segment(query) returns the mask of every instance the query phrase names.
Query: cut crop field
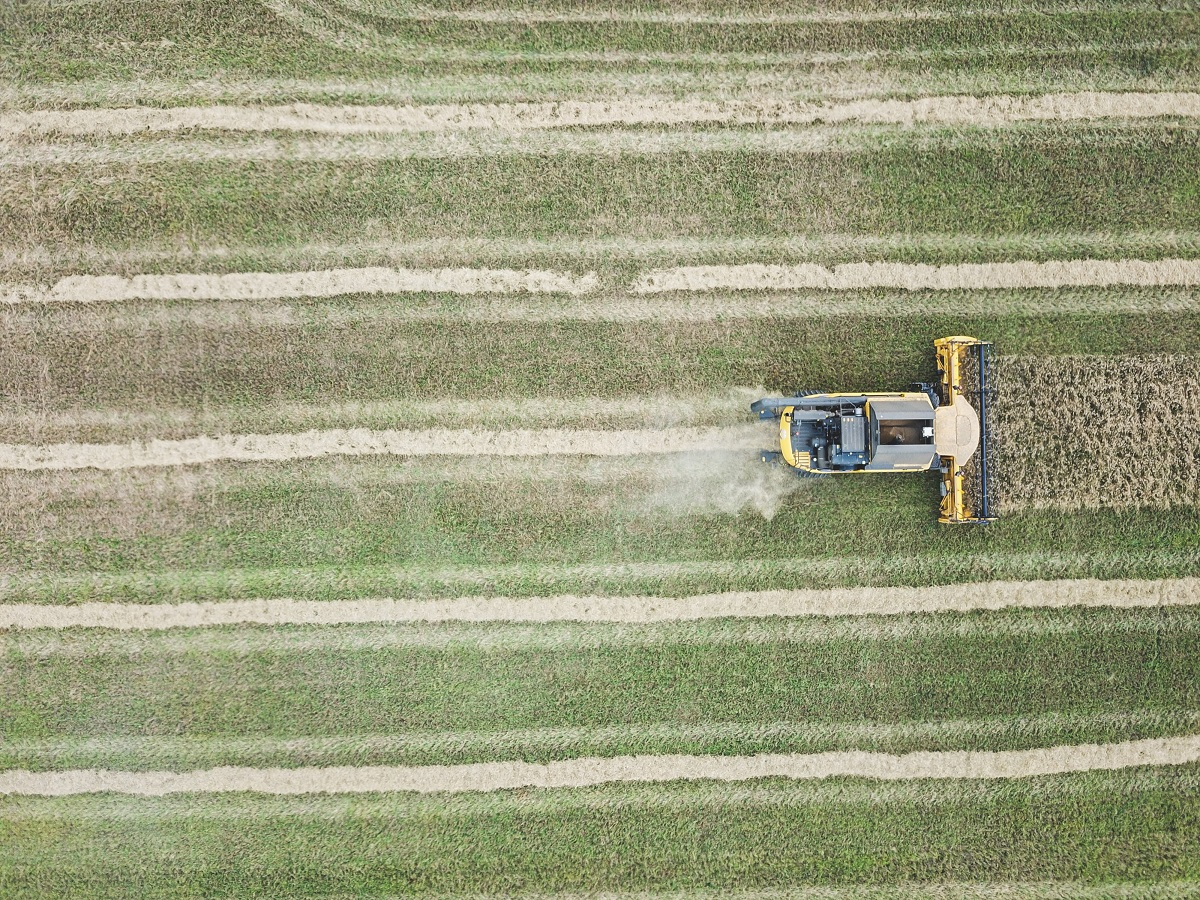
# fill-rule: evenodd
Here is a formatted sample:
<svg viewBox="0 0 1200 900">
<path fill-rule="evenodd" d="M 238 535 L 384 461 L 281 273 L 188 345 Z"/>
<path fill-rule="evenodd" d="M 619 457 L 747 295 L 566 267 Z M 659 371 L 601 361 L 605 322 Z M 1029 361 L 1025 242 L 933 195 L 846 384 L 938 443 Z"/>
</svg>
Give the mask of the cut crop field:
<svg viewBox="0 0 1200 900">
<path fill-rule="evenodd" d="M 1179 898 L 1200 894 L 1200 12 L 1185 2 L 625 0 L 29 0 L 0 8 L 0 897 L 350 897 Z M 937 525 L 938 479 L 924 475 L 799 479 L 758 459 L 779 435 L 748 413 L 754 399 L 803 391 L 889 391 L 936 380 L 933 339 L 970 334 L 995 342 L 994 478 L 1000 521 L 982 528 Z"/>
</svg>

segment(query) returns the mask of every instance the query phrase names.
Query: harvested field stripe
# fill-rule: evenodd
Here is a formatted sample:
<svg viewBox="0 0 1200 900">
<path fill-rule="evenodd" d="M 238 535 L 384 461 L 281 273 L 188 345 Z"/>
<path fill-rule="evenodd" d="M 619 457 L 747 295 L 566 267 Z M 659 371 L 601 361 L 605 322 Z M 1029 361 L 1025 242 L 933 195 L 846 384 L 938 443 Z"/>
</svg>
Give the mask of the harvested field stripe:
<svg viewBox="0 0 1200 900">
<path fill-rule="evenodd" d="M 996 616 L 856 616 L 710 620 L 697 628 L 697 621 L 640 624 L 557 622 L 517 623 L 384 623 L 344 624 L 337 627 L 228 627 L 158 630 L 14 629 L 6 638 L 17 657 L 48 661 L 130 658 L 186 658 L 201 654 L 251 656 L 335 651 L 339 653 L 432 651 L 477 653 L 590 652 L 634 651 L 649 647 L 754 647 L 787 645 L 821 647 L 837 641 L 871 642 L 968 638 L 992 640 L 997 636 L 1025 640 L 1069 637 L 1073 641 L 1111 636 L 1124 640 L 1166 634 L 1200 636 L 1194 608 L 1141 610 L 1145 613 L 1085 617 L 1075 612 L 1033 615 L 1027 612 L 998 612 Z"/>
<path fill-rule="evenodd" d="M 567 23 L 596 24 L 633 22 L 652 24 L 693 25 L 789 25 L 813 23 L 847 23 L 942 21 L 981 17 L 993 18 L 1007 14 L 1037 13 L 1047 15 L 1069 15 L 1108 11 L 1108 7 L 1089 4 L 1034 4 L 1000 8 L 925 9 L 822 9 L 814 7 L 799 13 L 750 13 L 742 11 L 714 12 L 681 10 L 668 12 L 645 9 L 546 10 L 534 7 L 458 9 L 436 9 L 428 7 L 402 8 L 375 0 L 338 0 L 337 5 L 353 12 L 387 20 L 478 22 L 485 23 Z M 1121 6 L 1126 11 L 1159 12 L 1173 7 L 1131 4 Z"/>
<path fill-rule="evenodd" d="M 825 68 L 814 71 L 802 59 L 766 70 L 717 68 L 687 71 L 619 69 L 522 73 L 519 77 L 490 75 L 461 71 L 451 76 L 428 72 L 419 77 L 301 78 L 273 77 L 243 78 L 230 71 L 220 80 L 190 81 L 182 77 L 149 77 L 132 81 L 103 77 L 73 81 L 0 83 L 0 109 L 11 111 L 71 107 L 117 108 L 198 104 L 244 105 L 277 105 L 294 102 L 359 105 L 420 105 L 445 102 L 500 103 L 603 99 L 617 96 L 671 99 L 683 97 L 709 101 L 776 101 L 783 97 L 814 102 L 963 95 L 1064 94 L 1101 90 L 1107 93 L 1193 91 L 1197 83 L 1188 72 L 1159 70 L 1151 80 L 1117 66 L 1100 54 L 1093 69 L 1085 72 L 1051 68 L 1016 72 L 962 69 L 914 71 L 878 70 L 868 60 L 862 68 Z"/>
<path fill-rule="evenodd" d="M 644 292 L 632 295 L 590 294 L 579 296 L 550 295 L 511 297 L 489 296 L 473 297 L 469 303 L 451 305 L 444 297 L 412 298 L 359 305 L 354 312 L 357 322 L 376 321 L 395 328 L 396 323 L 439 322 L 453 324 L 618 323 L 706 323 L 739 319 L 786 319 L 856 315 L 892 318 L 935 315 L 1048 315 L 1085 312 L 1097 315 L 1128 313 L 1192 313 L 1200 311 L 1200 292 L 1191 286 L 1175 285 L 1159 292 L 1085 289 L 1044 291 L 1033 285 L 1034 290 L 1010 290 L 1003 293 L 948 291 L 933 299 L 916 288 L 907 292 L 894 289 L 885 297 L 876 292 L 847 292 L 835 297 L 817 290 L 763 290 L 751 293 L 673 291 L 668 295 Z M 300 323 L 320 316 L 327 307 L 306 306 L 300 311 L 288 301 L 285 305 L 250 306 L 236 311 L 215 304 L 153 309 L 137 308 L 125 313 L 108 313 L 96 325 L 77 321 L 56 330 L 61 334 L 126 330 L 143 322 L 162 327 L 169 323 L 188 328 L 269 327 Z M 60 301 L 34 299 L 23 304 L 24 315 L 9 318 L 9 326 L 15 330 L 28 323 L 45 328 L 37 306 Z M 33 295 L 13 292 L 8 297 Z"/>
<path fill-rule="evenodd" d="M 300 754 L 306 757 L 395 752 L 449 753 L 475 748 L 511 755 L 563 751 L 579 745 L 612 746 L 661 742 L 790 741 L 861 743 L 968 741 L 1018 737 L 1037 739 L 1070 729 L 1111 729 L 1168 728 L 1182 732 L 1200 728 L 1200 710 L 1138 710 L 1119 713 L 1052 713 L 1036 716 L 1008 716 L 1000 718 L 902 722 L 721 722 L 690 724 L 667 722 L 651 724 L 625 723 L 605 726 L 536 728 L 500 731 L 416 732 L 392 734 L 347 734 L 332 736 L 181 737 L 160 735 L 8 740 L 0 742 L 0 753 L 44 761 L 62 769 L 61 757 L 131 755 L 153 759 L 165 757 L 190 758 L 221 755 L 263 757 L 275 754 Z"/>
<path fill-rule="evenodd" d="M 527 6 L 439 9 L 427 6 L 408 6 L 376 0 L 334 0 L 333 4 L 349 11 L 379 19 L 396 20 L 491 22 L 562 22 L 575 23 L 634 22 L 677 24 L 799 24 L 814 22 L 854 23 L 858 22 L 944 20 L 977 17 L 992 17 L 1015 13 L 1035 13 L 1047 15 L 1083 14 L 1108 11 L 1110 7 L 1105 4 L 1024 2 L 1002 8 L 966 7 L 941 10 L 920 7 L 870 10 L 842 10 L 813 7 L 798 13 L 745 13 L 732 4 L 727 12 L 688 11 L 660 12 L 648 8 L 556 10 Z M 114 0 L 25 0 L 24 8 L 37 11 L 120 5 Z M 1155 12 L 1182 8 L 1176 3 L 1146 4 L 1133 2 L 1120 5 L 1123 10 Z"/>
<path fill-rule="evenodd" d="M 1019 580 L 1033 580 L 1046 573 L 1064 582 L 1076 571 L 1098 572 L 1100 580 L 1111 581 L 1141 567 L 1163 572 L 1190 572 L 1200 569 L 1200 550 L 1170 550 L 1148 547 L 1131 550 L 1032 552 L 960 552 L 952 556 L 935 556 L 927 563 L 921 555 L 877 555 L 844 557 L 626 562 L 574 565 L 520 565 L 450 568 L 367 567 L 355 574 L 337 569 L 273 568 L 106 573 L 28 572 L 0 576 L 0 601 L 17 604 L 32 596 L 53 606 L 73 597 L 117 596 L 139 598 L 139 604 L 156 604 L 178 596 L 248 599 L 298 594 L 344 601 L 359 596 L 471 592 L 480 597 L 491 584 L 520 584 L 544 595 L 571 593 L 561 585 L 611 583 L 615 592 L 653 594 L 655 587 L 631 591 L 628 582 L 649 585 L 670 581 L 762 581 L 773 575 L 806 581 L 837 582 L 869 577 L 902 582 L 922 575 L 932 566 L 966 590 L 998 571 L 1020 573 Z"/>
<path fill-rule="evenodd" d="M 834 124 L 844 122 L 910 124 L 994 125 L 1023 121 L 1054 121 L 1117 118 L 1200 117 L 1200 92 L 1125 93 L 1081 92 L 1024 97 L 1005 95 L 985 97 L 960 96 L 928 97 L 915 100 L 867 100 L 820 104 L 784 101 L 669 101 L 661 100 L 567 101 L 558 103 L 450 104 L 419 106 L 322 106 L 302 104 L 266 107 L 219 106 L 163 108 L 142 107 L 96 110 L 51 110 L 0 113 L 0 139 L 39 134 L 129 134 L 202 128 L 230 131 L 292 131 L 337 134 L 388 133 L 482 129 L 526 130 L 551 128 L 712 123 L 728 124 Z"/>
<path fill-rule="evenodd" d="M 770 888 L 724 888 L 720 890 L 650 891 L 614 891 L 578 893 L 521 893 L 522 900 L 1068 900 L 1186 900 L 1200 896 L 1200 883 L 1193 881 L 1118 882 L 1108 881 L 1100 884 L 1058 880 L 1045 882 L 1013 881 L 908 883 L 901 887 L 879 884 L 836 886 Z M 323 895 L 324 900 L 357 900 L 357 894 Z M 467 894 L 437 894 L 437 900 L 467 900 Z"/>
<path fill-rule="evenodd" d="M 335 296 L 360 293 L 426 292 L 459 294 L 524 292 L 580 294 L 592 290 L 599 281 L 594 273 L 578 276 L 554 272 L 477 269 L 445 269 L 419 270 L 372 267 L 359 269 L 335 269 L 311 272 L 265 273 L 141 275 L 131 277 L 82 275 L 63 278 L 51 287 L 28 285 L 0 286 L 0 303 L 84 303 L 144 300 L 257 300 Z"/>
<path fill-rule="evenodd" d="M 240 430 L 229 425 L 242 419 L 303 424 L 278 430 L 306 430 L 307 423 L 376 419 L 430 427 L 461 423 L 467 416 L 483 427 L 497 428 L 517 424 L 525 428 L 547 420 L 575 427 L 588 423 L 608 427 L 652 427 L 669 422 L 674 425 L 745 424 L 747 406 L 767 393 L 766 388 L 744 387 L 721 392 L 698 392 L 686 395 L 663 392 L 653 396 L 565 398 L 546 396 L 527 398 L 491 399 L 482 407 L 477 400 L 449 397 L 427 400 L 388 400 L 329 403 L 280 402 L 259 404 L 249 411 L 242 408 L 137 407 L 80 407 L 51 411 L 0 404 L 0 428 L 35 423 L 39 426 L 75 430 L 99 427 L 139 429 L 156 428 L 189 428 L 191 433 L 228 433 Z M 309 428 L 334 426 L 307 424 Z"/>
<path fill-rule="evenodd" d="M 654 271 L 641 276 L 630 290 L 642 294 L 676 291 L 705 291 L 721 289 L 754 290 L 858 290 L 876 288 L 896 288 L 908 290 L 953 290 L 1128 286 L 1200 285 L 1200 260 L 1169 259 L 1155 261 L 1135 260 L 1068 260 L 1064 261 L 972 263 L 938 266 L 890 262 L 855 263 L 829 267 L 814 264 L 693 266 Z"/>
<path fill-rule="evenodd" d="M 881 884 L 865 884 L 848 886 L 791 887 L 762 889 L 726 888 L 721 890 L 643 891 L 584 893 L 523 894 L 524 900 L 726 900 L 884 900 L 1067 900 L 1183 900 L 1200 896 L 1200 883 L 1192 881 L 1110 882 L 1098 884 L 1062 880 L 1042 882 L 991 881 L 983 882 L 908 883 L 901 887 Z M 353 895 L 348 894 L 326 900 L 352 900 Z"/>
<path fill-rule="evenodd" d="M 377 135 L 327 135 L 289 139 L 270 136 L 213 136 L 196 139 L 121 140 L 117 145 L 95 146 L 80 138 L 51 143 L 34 143 L 6 150 L 0 167 L 11 168 L 73 165 L 232 162 L 307 162 L 418 159 L 433 160 L 527 156 L 667 155 L 693 153 L 819 154 L 924 149 L 932 145 L 943 151 L 961 146 L 976 148 L 982 141 L 977 127 L 927 134 L 906 125 L 839 125 L 820 128 L 801 126 L 712 130 L 684 128 L 678 130 L 622 129 L 608 130 L 566 129 L 443 131 Z M 1058 138 L 1087 137 L 1102 140 L 1097 124 L 1080 121 L 1058 125 Z M 1011 138 L 1044 129 L 1043 123 L 1019 123 L 1006 126 Z M 1196 128 L 1195 122 L 1171 125 L 1170 133 L 1179 137 Z M 1128 122 L 1105 124 L 1111 132 L 1128 133 Z"/>
<path fill-rule="evenodd" d="M 1112 40 L 1085 40 L 1075 36 L 1076 43 L 1034 47 L 1022 42 L 927 48 L 867 48 L 854 50 L 740 51 L 685 51 L 601 49 L 481 49 L 414 43 L 410 38 L 388 35 L 341 17 L 340 31 L 309 15 L 289 13 L 285 0 L 265 0 L 271 8 L 317 41 L 344 51 L 385 57 L 405 65 L 456 64 L 470 66 L 530 63 L 602 63 L 610 65 L 665 65 L 729 67 L 764 67 L 806 65 L 816 68 L 841 64 L 960 60 L 1026 59 L 1032 55 L 1041 60 L 1113 52 Z M 1188 40 L 1122 43 L 1116 46 L 1126 53 L 1155 49 L 1182 51 L 1194 50 L 1197 46 Z"/>
<path fill-rule="evenodd" d="M 221 460 L 252 461 L 278 461 L 334 456 L 392 455 L 409 456 L 441 455 L 518 457 L 552 455 L 613 456 L 678 453 L 695 451 L 752 449 L 760 443 L 764 432 L 760 426 L 737 426 L 720 428 L 672 428 L 632 431 L 598 431 L 578 429 L 519 430 L 498 432 L 440 429 L 413 431 L 350 429 L 305 432 L 298 434 L 246 435 L 122 444 L 59 444 L 44 446 L 0 444 L 0 469 L 45 470 L 92 468 L 110 470 L 156 466 L 196 465 Z"/>
<path fill-rule="evenodd" d="M 1200 233 L 1193 231 L 1132 231 L 1117 233 L 1014 233 L 999 235 L 950 234 L 902 234 L 882 235 L 837 233 L 809 236 L 705 236 L 660 238 L 599 235 L 584 241 L 564 235 L 539 239 L 471 237 L 439 237 L 409 241 L 363 241 L 350 244 L 303 243 L 280 246 L 248 246 L 200 244 L 181 253 L 177 247 L 154 245 L 122 249 L 83 245 L 44 245 L 26 250 L 0 248 L 0 268 L 61 265 L 117 268 L 159 264 L 182 257 L 209 266 L 229 265 L 231 260 L 254 259 L 266 270 L 283 270 L 323 262 L 334 264 L 359 259 L 404 261 L 435 256 L 488 257 L 575 256 L 589 261 L 595 257 L 619 257 L 637 260 L 657 256 L 737 255 L 820 256 L 887 254 L 920 254 L 924 256 L 994 256 L 1023 257 L 1052 256 L 1128 258 L 1151 254 L 1200 255 Z"/>
<path fill-rule="evenodd" d="M 510 762 L 439 766 L 304 767 L 295 769 L 228 767 L 186 773 L 85 770 L 35 773 L 19 770 L 0 772 L 0 794 L 59 796 L 89 793 L 113 793 L 158 796 L 175 793 L 253 792 L 279 794 L 394 792 L 483 792 L 529 788 L 575 788 L 617 782 L 656 782 L 686 780 L 740 781 L 763 778 L 813 779 L 853 777 L 887 780 L 928 779 L 1005 779 L 1146 766 L 1180 765 L 1200 761 L 1200 734 L 1098 745 L 1064 746 L 1033 750 L 988 752 L 972 751 L 932 751 L 898 755 L 864 752 L 713 757 L 677 755 L 588 758 L 543 763 Z"/>
<path fill-rule="evenodd" d="M 353 601 L 312 601 L 276 599 L 150 605 L 102 602 L 63 606 L 32 604 L 0 604 L 0 628 L 24 629 L 89 627 L 128 630 L 154 630 L 240 624 L 284 625 L 289 624 L 324 625 L 388 622 L 604 622 L 636 624 L 730 618 L 893 615 L 1026 608 L 1108 607 L 1113 608 L 1200 606 L 1200 579 L 1186 578 L 1148 581 L 1087 579 L 1025 582 L 995 582 L 927 587 L 853 588 L 735 592 L 675 598 L 645 596 L 609 597 L 462 598 L 453 600 L 372 599 Z"/>
</svg>

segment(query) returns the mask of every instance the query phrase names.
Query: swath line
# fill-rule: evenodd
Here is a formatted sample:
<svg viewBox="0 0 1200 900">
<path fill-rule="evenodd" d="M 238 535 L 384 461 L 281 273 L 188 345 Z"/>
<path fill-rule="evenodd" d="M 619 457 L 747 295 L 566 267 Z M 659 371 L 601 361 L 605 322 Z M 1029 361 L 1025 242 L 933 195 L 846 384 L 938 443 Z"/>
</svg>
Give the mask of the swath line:
<svg viewBox="0 0 1200 900">
<path fill-rule="evenodd" d="M 337 429 L 290 434 L 242 435 L 110 444 L 0 445 L 0 468 L 30 471 L 92 468 L 108 470 L 163 466 L 197 465 L 217 461 L 279 461 L 336 456 L 368 456 L 375 455 L 424 456 L 428 455 L 526 457 L 552 455 L 613 456 L 678 453 L 695 451 L 752 449 L 761 443 L 763 432 L 758 425 L 702 428 L 689 427 L 623 431 L 568 429 L 485 431 L 441 429 L 397 430 Z"/>
<path fill-rule="evenodd" d="M 46 110 L 0 114 L 0 139 L 39 134 L 123 134 L 208 129 L 249 132 L 284 131 L 336 134 L 388 133 L 488 129 L 521 130 L 552 128 L 715 123 L 727 125 L 873 123 L 910 124 L 999 125 L 1022 121 L 1055 121 L 1123 118 L 1200 117 L 1200 92 L 1078 92 L 1025 97 L 1008 95 L 927 97 L 914 100 L 870 99 L 820 104 L 789 101 L 727 101 L 642 99 L 543 103 L 326 106 L 299 103 L 266 107 L 214 106 L 162 108 L 138 107 L 91 110 Z"/>
<path fill-rule="evenodd" d="M 764 778 L 811 779 L 854 777 L 891 781 L 917 779 L 1007 779 L 1144 766 L 1181 765 L 1200 761 L 1200 734 L 1097 745 L 1062 746 L 1024 751 L 932 751 L 897 755 L 861 751 L 743 756 L 660 755 L 578 759 L 539 763 L 515 761 L 444 766 L 392 766 L 269 768 L 225 767 L 184 773 L 81 770 L 35 773 L 22 770 L 0 772 L 0 794 L 59 796 L 92 793 L 111 793 L 156 796 L 178 793 L 254 792 L 280 794 L 400 792 L 430 793 L 484 792 L 530 788 L 577 788 L 617 782 L 661 782 L 683 780 L 741 781 Z"/>
<path fill-rule="evenodd" d="M 0 303 L 8 305 L 183 300 L 210 301 L 252 301 L 330 297 L 358 293 L 541 294 L 585 295 L 598 289 L 599 277 L 594 271 L 581 275 L 536 270 L 446 269 L 418 270 L 376 267 L 272 273 L 260 272 L 118 276 L 77 275 L 63 278 L 52 285 L 20 284 L 0 285 Z M 1074 287 L 1163 286 L 1200 286 L 1200 259 L 1136 260 L 1074 260 L 973 263 L 934 265 L 887 262 L 852 263 L 828 267 L 816 263 L 683 266 L 646 272 L 633 283 L 628 292 L 636 295 L 723 290 L 776 291 L 822 290 L 847 291 L 886 288 L 906 290 L 1051 289 Z M 643 318 L 654 315 L 654 308 L 631 307 L 628 301 L 607 302 L 592 311 L 590 306 L 528 312 L 529 317 L 590 318 Z M 521 311 L 485 306 L 466 314 L 499 321 L 527 315 Z M 663 309 L 664 317 L 712 315 L 684 310 Z M 444 313 L 413 308 L 408 315 L 420 318 L 435 317 Z M 761 315 L 764 311 L 742 303 L 746 314 Z"/>
<path fill-rule="evenodd" d="M 8 756 L 37 761 L 39 770 L 49 765 L 65 768 L 61 760 L 80 757 L 97 766 L 97 757 L 137 756 L 139 767 L 155 760 L 171 760 L 158 765 L 195 766 L 215 757 L 237 757 L 244 765 L 261 765 L 281 756 L 301 756 L 312 765 L 329 765 L 370 754 L 457 754 L 486 752 L 500 758 L 525 758 L 530 754 L 558 754 L 587 746 L 594 755 L 616 755 L 611 748 L 626 748 L 627 752 L 654 753 L 657 744 L 744 742 L 836 743 L 847 746 L 867 744 L 880 752 L 902 752 L 887 745 L 896 742 L 994 741 L 1000 739 L 1052 739 L 1064 730 L 1095 729 L 1127 731 L 1142 728 L 1169 729 L 1178 734 L 1200 728 L 1200 710 L 1135 710 L 1127 712 L 1094 714 L 1051 713 L 1034 716 L 902 722 L 730 722 L 683 724 L 673 722 L 572 727 L 549 727 L 504 731 L 413 732 L 388 734 L 347 733 L 334 736 L 185 737 L 161 735 L 12 740 L 2 742 Z M 824 752 L 810 747 L 788 752 Z"/>
<path fill-rule="evenodd" d="M 717 593 L 680 598 L 645 596 L 607 597 L 560 596 L 523 598 L 479 597 L 442 600 L 367 599 L 352 601 L 310 601 L 286 599 L 148 604 L 92 602 L 69 606 L 38 604 L 0 604 L 0 628 L 18 629 L 91 627 L 127 630 L 155 630 L 241 624 L 283 625 L 290 624 L 325 625 L 376 623 L 499 622 L 536 623 L 563 622 L 606 622 L 641 624 L 726 618 L 745 619 L 776 617 L 891 615 L 1027 608 L 1107 607 L 1120 608 L 1200 606 L 1200 578 L 1101 581 L 1094 579 L 986 583 L 919 587 L 808 589 Z"/>
<path fill-rule="evenodd" d="M 388 293 L 421 292 L 461 294 L 486 293 L 561 293 L 579 295 L 595 289 L 599 280 L 594 272 L 579 276 L 556 272 L 529 270 L 451 268 L 424 270 L 372 267 L 368 268 L 272 273 L 138 275 L 133 277 L 79 275 L 61 279 L 52 286 L 34 285 L 0 286 L 0 303 L 86 303 L 146 300 L 260 300 L 335 296 L 359 293 Z"/>
<path fill-rule="evenodd" d="M 676 291 L 745 290 L 856 290 L 878 288 L 914 290 L 956 290 L 1128 286 L 1200 286 L 1200 260 L 1167 259 L 1155 261 L 1135 260 L 1073 260 L 1038 262 L 1028 261 L 932 265 L 885 262 L 856 263 L 827 267 L 816 264 L 780 265 L 763 264 L 688 266 L 652 271 L 641 276 L 631 288 L 632 293 L 645 294 Z"/>
</svg>

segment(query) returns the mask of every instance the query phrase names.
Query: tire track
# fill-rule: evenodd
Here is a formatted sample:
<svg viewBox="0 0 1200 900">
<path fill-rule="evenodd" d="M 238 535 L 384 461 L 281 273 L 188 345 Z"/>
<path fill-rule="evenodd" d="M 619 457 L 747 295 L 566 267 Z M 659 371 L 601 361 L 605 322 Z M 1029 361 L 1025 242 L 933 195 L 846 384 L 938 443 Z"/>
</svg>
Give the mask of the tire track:
<svg viewBox="0 0 1200 900">
<path fill-rule="evenodd" d="M 915 588 L 908 587 L 813 589 L 732 592 L 677 598 L 646 596 L 616 597 L 472 597 L 449 600 L 370 599 L 349 601 L 315 601 L 271 599 L 163 604 L 93 602 L 69 606 L 37 604 L 0 604 L 0 629 L 75 628 L 79 627 L 130 630 L 156 630 L 250 624 L 269 625 L 329 625 L 379 623 L 511 622 L 515 623 L 585 622 L 643 624 L 724 619 L 819 616 L 882 616 L 1024 608 L 1029 609 L 1186 607 L 1200 605 L 1200 578 L 1104 581 L 1091 579 L 1022 582 L 991 582 Z"/>
<path fill-rule="evenodd" d="M 442 104 L 419 106 L 324 106 L 300 103 L 278 106 L 246 107 L 227 106 L 58 110 L 0 113 L 0 140 L 49 134 L 94 135 L 174 132 L 191 129 L 215 129 L 245 132 L 283 131 L 349 134 L 425 132 L 491 129 L 514 131 L 561 128 L 697 124 L 748 125 L 886 124 L 999 125 L 1024 121 L 1055 121 L 1200 117 L 1200 92 L 1116 93 L 1094 91 L 1025 97 L 1012 95 L 927 97 L 915 100 L 871 99 L 834 103 L 735 100 L 725 101 L 643 99 L 494 104 Z"/>
<path fill-rule="evenodd" d="M 415 428 L 450 428 L 470 418 L 474 425 L 491 431 L 535 427 L 549 420 L 564 428 L 646 429 L 665 427 L 702 427 L 746 424 L 748 405 L 768 393 L 763 387 L 737 387 L 726 390 L 676 394 L 665 391 L 649 396 L 564 398 L 551 395 L 490 399 L 483 406 L 476 400 L 455 397 L 332 402 L 264 402 L 248 410 L 241 406 L 195 408 L 180 406 L 101 407 L 81 406 L 48 410 L 13 403 L 0 407 L 0 433 L 57 434 L 60 438 L 33 440 L 37 443 L 63 443 L 70 442 L 109 443 L 153 439 L 182 439 L 198 434 L 229 434 L 259 429 L 263 432 L 290 432 L 354 427 L 373 428 L 386 424 Z M 80 437 L 89 433 L 111 435 L 100 438 Z"/>
<path fill-rule="evenodd" d="M 711 620 L 703 622 L 631 624 L 617 623 L 456 623 L 384 623 L 344 624 L 337 627 L 228 627 L 158 630 L 113 630 L 49 629 L 15 630 L 4 638 L 14 660 L 87 660 L 136 657 L 149 661 L 212 654 L 244 657 L 311 653 L 399 652 L 413 650 L 477 653 L 581 652 L 669 646 L 710 648 L 739 646 L 800 648 L 837 642 L 884 643 L 915 639 L 938 641 L 950 639 L 989 640 L 1002 636 L 1021 641 L 1042 638 L 1096 639 L 1108 635 L 1114 642 L 1172 632 L 1200 636 L 1200 623 L 1191 607 L 1096 615 L 1059 615 L 828 617 Z"/>
<path fill-rule="evenodd" d="M 835 778 L 865 778 L 888 781 L 924 779 L 1013 779 L 1079 772 L 1112 770 L 1148 766 L 1177 766 L 1200 761 L 1200 734 L 1180 737 L 1014 751 L 926 751 L 897 755 L 859 751 L 745 756 L 700 756 L 676 755 L 587 758 L 540 763 L 518 761 L 440 766 L 394 766 L 269 768 L 225 767 L 184 773 L 87 770 L 36 773 L 20 770 L 0 772 L 0 794 L 55 796 L 102 793 L 160 796 L 169 794 L 249 792 L 278 794 L 411 792 L 420 793 L 475 793 L 528 788 L 549 789 L 578 788 L 618 782 L 661 782 L 687 780 L 733 782 L 767 778 L 799 780 Z"/>
</svg>

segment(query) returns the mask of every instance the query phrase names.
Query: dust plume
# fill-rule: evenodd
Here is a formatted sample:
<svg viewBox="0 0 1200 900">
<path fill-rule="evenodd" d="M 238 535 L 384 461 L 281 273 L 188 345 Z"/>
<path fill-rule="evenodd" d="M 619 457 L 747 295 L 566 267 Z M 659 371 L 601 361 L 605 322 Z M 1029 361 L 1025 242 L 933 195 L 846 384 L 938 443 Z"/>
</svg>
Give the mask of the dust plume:
<svg viewBox="0 0 1200 900">
<path fill-rule="evenodd" d="M 735 515 L 745 510 L 753 510 L 769 521 L 774 517 L 788 497 L 800 490 L 813 487 L 814 480 L 802 479 L 783 467 L 763 463 L 756 452 L 716 450 L 675 454 L 656 460 L 653 487 L 642 503 L 657 515 L 691 515 L 718 514 Z M 763 448 L 770 448 L 769 433 L 764 430 Z"/>
</svg>

